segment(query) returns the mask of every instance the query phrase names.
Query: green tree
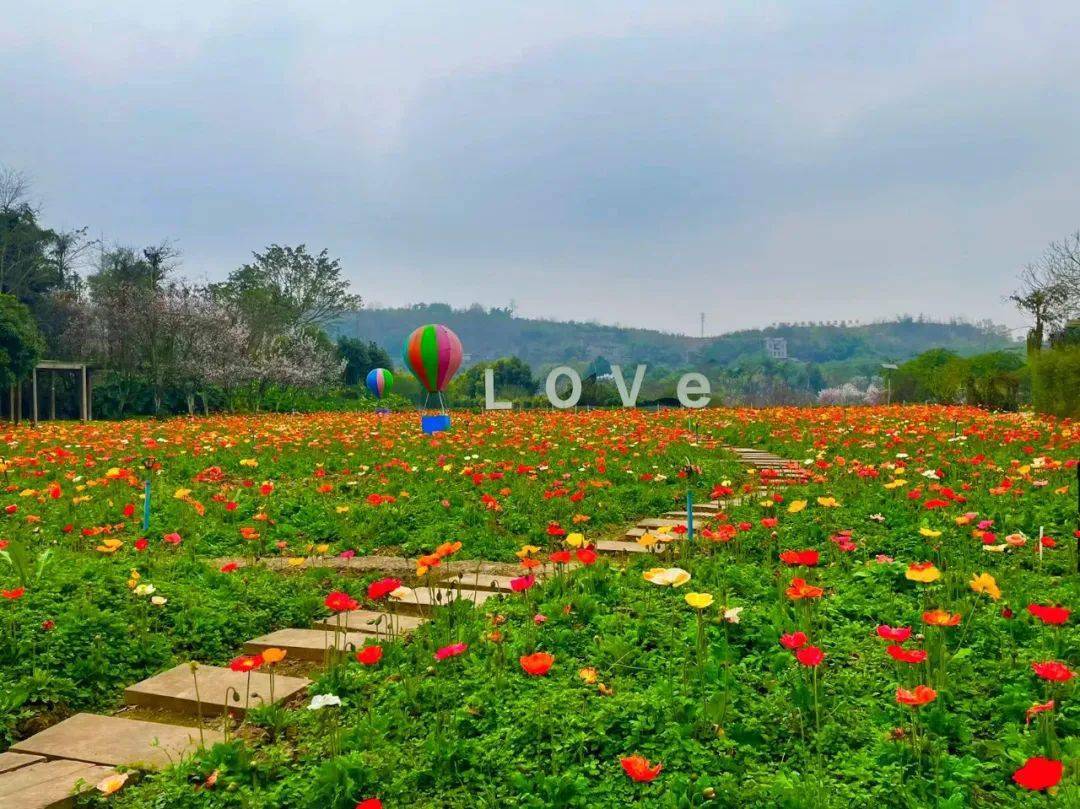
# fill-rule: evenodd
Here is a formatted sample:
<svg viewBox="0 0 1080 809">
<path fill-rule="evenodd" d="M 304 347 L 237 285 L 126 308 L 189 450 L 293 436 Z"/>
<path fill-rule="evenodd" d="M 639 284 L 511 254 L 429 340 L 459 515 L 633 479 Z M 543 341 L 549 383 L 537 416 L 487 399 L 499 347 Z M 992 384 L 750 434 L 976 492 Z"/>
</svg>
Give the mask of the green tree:
<svg viewBox="0 0 1080 809">
<path fill-rule="evenodd" d="M 339 259 L 330 259 L 325 249 L 313 257 L 303 244 L 293 247 L 272 244 L 262 253 L 253 253 L 254 260 L 232 272 L 225 282 L 211 285 L 212 294 L 246 321 L 256 339 L 282 334 L 293 329 L 324 325 L 348 308 L 360 307 L 361 299 L 349 292 L 349 281 L 343 277 Z"/>
<path fill-rule="evenodd" d="M 28 307 L 9 294 L 0 294 L 0 387 L 6 388 L 28 377 L 41 358 L 44 347 L 44 342 Z"/>
<path fill-rule="evenodd" d="M 337 350 L 339 357 L 345 361 L 343 376 L 345 385 L 352 386 L 362 383 L 366 378 L 368 373 L 375 368 L 384 368 L 392 371 L 393 367 L 389 354 L 373 341 L 363 341 L 355 338 L 341 337 L 337 343 Z"/>
</svg>

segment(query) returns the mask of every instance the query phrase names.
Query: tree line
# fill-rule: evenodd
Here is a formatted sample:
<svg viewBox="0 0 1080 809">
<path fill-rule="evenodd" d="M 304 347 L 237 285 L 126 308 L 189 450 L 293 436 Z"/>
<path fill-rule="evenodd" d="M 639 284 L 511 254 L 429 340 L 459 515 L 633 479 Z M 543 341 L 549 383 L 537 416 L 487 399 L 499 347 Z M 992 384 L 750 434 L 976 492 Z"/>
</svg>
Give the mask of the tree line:
<svg viewBox="0 0 1080 809">
<path fill-rule="evenodd" d="M 40 210 L 30 201 L 30 186 L 20 173 L 0 170 L 0 383 L 6 387 L 25 379 L 42 357 L 89 362 L 101 369 L 94 388 L 98 415 L 119 417 L 139 413 L 155 414 L 296 405 L 299 394 L 318 395 L 334 385 L 356 385 L 372 366 L 391 366 L 386 352 L 374 344 L 345 338 L 332 342 L 324 327 L 346 309 L 360 307 L 361 299 L 351 291 L 338 259 L 297 246 L 269 245 L 219 283 L 197 284 L 180 274 L 180 253 L 169 241 L 140 248 L 103 244 L 88 237 L 86 227 L 62 232 L 42 225 Z"/>
</svg>

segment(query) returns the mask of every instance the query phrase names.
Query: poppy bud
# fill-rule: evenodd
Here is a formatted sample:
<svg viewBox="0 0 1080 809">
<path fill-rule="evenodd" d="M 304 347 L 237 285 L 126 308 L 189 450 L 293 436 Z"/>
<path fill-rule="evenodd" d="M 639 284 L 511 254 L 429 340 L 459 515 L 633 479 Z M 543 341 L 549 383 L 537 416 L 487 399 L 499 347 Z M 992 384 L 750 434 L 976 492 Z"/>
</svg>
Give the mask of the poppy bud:
<svg viewBox="0 0 1080 809">
<path fill-rule="evenodd" d="M 715 789 L 711 787 L 706 787 L 702 792 L 703 798 L 707 800 L 711 800 L 715 797 L 716 793 Z"/>
</svg>

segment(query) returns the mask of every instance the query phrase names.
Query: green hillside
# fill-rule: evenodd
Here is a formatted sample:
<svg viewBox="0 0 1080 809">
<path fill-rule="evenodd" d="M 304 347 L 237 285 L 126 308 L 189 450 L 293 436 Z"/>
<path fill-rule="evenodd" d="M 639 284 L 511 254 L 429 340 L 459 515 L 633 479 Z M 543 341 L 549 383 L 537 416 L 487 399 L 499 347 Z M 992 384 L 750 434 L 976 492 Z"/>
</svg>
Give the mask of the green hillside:
<svg viewBox="0 0 1080 809">
<path fill-rule="evenodd" d="M 765 337 L 785 337 L 789 358 L 836 368 L 876 367 L 880 362 L 901 362 L 931 348 L 946 348 L 963 356 L 1017 346 L 1002 327 L 956 321 L 941 323 L 906 317 L 886 322 L 859 325 L 783 324 L 762 329 L 744 330 L 716 337 L 697 338 L 648 330 L 579 322 L 565 322 L 514 317 L 509 310 L 481 308 L 457 309 L 438 303 L 399 308 L 367 309 L 349 313 L 332 327 L 333 336 L 349 336 L 377 342 L 398 362 L 403 341 L 416 326 L 431 322 L 444 323 L 457 333 L 464 346 L 468 364 L 516 355 L 538 370 L 555 364 L 588 365 L 599 356 L 610 363 L 645 363 L 655 368 L 728 367 L 765 359 Z"/>
</svg>

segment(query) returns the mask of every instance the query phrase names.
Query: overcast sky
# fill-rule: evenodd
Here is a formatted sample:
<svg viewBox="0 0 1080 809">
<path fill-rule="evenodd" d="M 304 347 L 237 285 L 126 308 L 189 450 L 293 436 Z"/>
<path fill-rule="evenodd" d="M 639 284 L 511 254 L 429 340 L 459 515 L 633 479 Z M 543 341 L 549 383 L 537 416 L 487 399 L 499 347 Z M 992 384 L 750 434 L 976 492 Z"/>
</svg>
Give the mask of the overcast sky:
<svg viewBox="0 0 1080 809">
<path fill-rule="evenodd" d="M 0 35 L 0 163 L 26 171 L 50 226 L 86 225 L 110 242 L 143 244 L 171 238 L 182 250 L 187 275 L 219 279 L 267 243 L 304 243 L 339 256 L 360 294 L 383 305 L 428 301 L 516 306 L 523 315 L 586 319 L 696 333 L 701 310 L 709 334 L 781 320 L 868 319 L 904 312 L 1024 323 L 1002 301 L 1021 265 L 1080 225 L 1080 6 L 1073 0 L 1030 2 L 779 3 L 595 1 L 319 2 L 83 2 L 9 3 Z"/>
</svg>

